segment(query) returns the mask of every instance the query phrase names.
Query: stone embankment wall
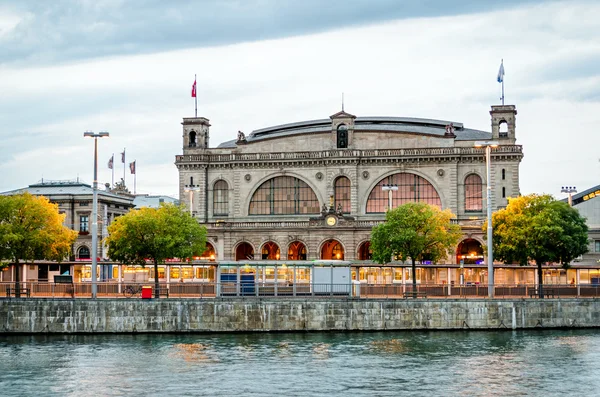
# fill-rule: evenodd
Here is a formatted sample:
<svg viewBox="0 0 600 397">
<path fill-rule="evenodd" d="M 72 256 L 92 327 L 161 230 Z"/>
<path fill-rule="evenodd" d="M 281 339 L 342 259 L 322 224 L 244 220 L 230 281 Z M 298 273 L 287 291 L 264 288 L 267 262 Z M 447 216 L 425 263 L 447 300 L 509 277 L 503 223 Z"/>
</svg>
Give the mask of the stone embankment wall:
<svg viewBox="0 0 600 397">
<path fill-rule="evenodd" d="M 487 329 L 517 329 L 547 327 L 600 327 L 600 299 L 532 299 L 496 300 L 472 299 L 465 300 L 435 299 L 382 300 L 368 299 L 312 299 L 308 300 L 290 299 L 174 299 L 147 300 L 133 299 L 18 299 L 0 299 L 0 333 L 112 333 L 159 332 L 221 332 L 359 330 Z"/>
</svg>

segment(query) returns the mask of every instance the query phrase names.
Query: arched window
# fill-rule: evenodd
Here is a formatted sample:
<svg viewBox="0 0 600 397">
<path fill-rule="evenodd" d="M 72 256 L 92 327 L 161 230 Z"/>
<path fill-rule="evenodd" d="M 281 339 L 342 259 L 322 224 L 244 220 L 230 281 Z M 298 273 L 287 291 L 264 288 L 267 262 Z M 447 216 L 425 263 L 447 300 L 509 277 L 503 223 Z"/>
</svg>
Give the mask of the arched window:
<svg viewBox="0 0 600 397">
<path fill-rule="evenodd" d="M 228 195 L 229 191 L 227 182 L 223 180 L 219 180 L 214 184 L 213 193 L 213 215 L 218 216 L 228 215 L 229 204 L 228 201 Z"/>
<path fill-rule="evenodd" d="M 478 212 L 482 211 L 483 207 L 483 187 L 482 180 L 480 176 L 475 174 L 471 174 L 466 177 L 465 182 L 465 211 L 470 212 Z"/>
<path fill-rule="evenodd" d="M 209 260 L 214 261 L 216 257 L 216 253 L 214 247 L 211 243 L 207 242 L 205 251 L 202 253 L 198 259 L 203 260 Z"/>
<path fill-rule="evenodd" d="M 307 256 L 307 251 L 305 246 L 302 242 L 298 241 L 293 241 L 295 242 L 290 243 L 288 249 L 288 255 L 287 259 L 290 260 L 306 260 Z"/>
<path fill-rule="evenodd" d="M 346 125 L 344 124 L 340 124 L 337 128 L 337 148 L 347 148 L 348 146 L 348 130 Z"/>
<path fill-rule="evenodd" d="M 279 260 L 280 258 L 280 249 L 278 245 L 274 242 L 270 241 L 264 244 L 261 250 L 261 259 L 266 260 Z"/>
<path fill-rule="evenodd" d="M 249 211 L 249 215 L 286 215 L 317 214 L 320 212 L 319 203 L 315 193 L 307 184 L 298 178 L 285 176 L 279 176 L 271 179 L 265 182 L 255 191 L 250 202 Z"/>
<path fill-rule="evenodd" d="M 252 246 L 248 243 L 247 242 L 243 242 L 236 247 L 235 258 L 236 261 L 243 260 L 253 260 L 254 258 L 254 250 Z"/>
<path fill-rule="evenodd" d="M 370 241 L 367 241 L 362 243 L 359 247 L 358 252 L 358 260 L 371 260 L 372 258 L 372 251 L 370 247 Z"/>
<path fill-rule="evenodd" d="M 499 137 L 508 137 L 508 123 L 504 120 L 502 120 L 499 124 Z"/>
<path fill-rule="evenodd" d="M 78 253 L 77 255 L 78 259 L 90 259 L 91 257 L 89 248 L 85 246 L 83 246 L 78 249 Z"/>
<path fill-rule="evenodd" d="M 417 175 L 408 173 L 398 173 L 382 179 L 372 190 L 368 198 L 366 208 L 366 213 L 384 213 L 389 205 L 389 192 L 391 192 L 392 200 L 392 209 L 404 204 L 410 202 L 423 202 L 431 205 L 435 205 L 441 208 L 441 199 L 432 184 L 425 179 Z M 384 185 L 395 185 L 399 188 L 396 190 L 383 190 Z"/>
<path fill-rule="evenodd" d="M 332 239 L 327 241 L 323 245 L 321 249 L 321 259 L 326 260 L 344 260 L 344 249 L 340 242 L 336 240 Z"/>
<path fill-rule="evenodd" d="M 197 146 L 196 137 L 196 133 L 195 131 L 191 131 L 189 134 L 189 147 L 195 147 Z"/>
<path fill-rule="evenodd" d="M 341 205 L 342 213 L 351 213 L 351 185 L 350 180 L 346 177 L 343 176 L 336 179 L 334 186 L 335 209 L 337 210 Z"/>
</svg>

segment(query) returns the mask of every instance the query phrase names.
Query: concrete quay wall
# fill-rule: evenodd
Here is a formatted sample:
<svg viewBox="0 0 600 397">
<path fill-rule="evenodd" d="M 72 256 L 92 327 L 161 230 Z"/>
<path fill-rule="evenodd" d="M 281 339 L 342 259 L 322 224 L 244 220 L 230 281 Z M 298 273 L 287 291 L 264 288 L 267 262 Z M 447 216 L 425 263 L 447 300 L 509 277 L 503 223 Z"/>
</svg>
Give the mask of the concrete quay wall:
<svg viewBox="0 0 600 397">
<path fill-rule="evenodd" d="M 0 333 L 129 333 L 192 332 L 227 332 L 389 330 L 512 329 L 574 327 L 600 327 L 600 299 L 504 299 L 500 300 L 468 299 L 457 300 L 447 299 L 384 300 L 370 299 L 278 299 L 162 299 L 158 300 L 122 299 L 0 299 Z"/>
</svg>

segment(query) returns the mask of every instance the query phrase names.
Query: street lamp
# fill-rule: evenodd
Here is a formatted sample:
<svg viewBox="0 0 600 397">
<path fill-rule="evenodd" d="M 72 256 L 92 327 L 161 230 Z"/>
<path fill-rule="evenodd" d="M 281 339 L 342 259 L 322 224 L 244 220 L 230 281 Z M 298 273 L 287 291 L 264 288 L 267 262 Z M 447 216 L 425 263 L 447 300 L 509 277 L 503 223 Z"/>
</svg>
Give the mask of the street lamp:
<svg viewBox="0 0 600 397">
<path fill-rule="evenodd" d="M 384 191 L 388 191 L 388 210 L 391 210 L 392 208 L 392 192 L 398 190 L 398 186 L 395 184 L 385 184 L 382 186 L 382 190 Z"/>
<path fill-rule="evenodd" d="M 194 186 L 195 185 L 185 185 L 184 187 L 184 191 L 187 192 L 189 192 L 189 207 L 190 215 L 194 216 L 193 215 L 193 201 L 194 191 L 198 191 L 200 190 L 199 188 Z"/>
<path fill-rule="evenodd" d="M 488 298 L 494 298 L 494 274 L 493 263 L 492 224 L 491 183 L 491 149 L 499 146 L 498 142 L 494 141 L 478 141 L 473 145 L 477 148 L 485 147 L 486 163 L 487 194 L 487 231 L 488 253 Z"/>
<path fill-rule="evenodd" d="M 567 186 L 563 186 L 562 188 L 561 186 L 561 193 L 567 193 L 568 195 L 568 202 L 569 206 L 572 206 L 572 195 L 573 193 L 577 193 L 576 187 Z"/>
<path fill-rule="evenodd" d="M 98 203 L 97 192 L 97 187 L 98 183 L 97 176 L 97 138 L 109 137 L 109 133 L 104 131 L 102 132 L 96 133 L 89 131 L 84 132 L 84 137 L 94 138 L 94 168 L 93 191 L 92 225 L 92 267 L 91 271 L 92 285 L 92 289 L 91 293 L 94 300 L 97 296 L 97 247 L 98 243 L 97 238 L 98 237 L 97 228 L 98 217 L 97 210 Z"/>
</svg>

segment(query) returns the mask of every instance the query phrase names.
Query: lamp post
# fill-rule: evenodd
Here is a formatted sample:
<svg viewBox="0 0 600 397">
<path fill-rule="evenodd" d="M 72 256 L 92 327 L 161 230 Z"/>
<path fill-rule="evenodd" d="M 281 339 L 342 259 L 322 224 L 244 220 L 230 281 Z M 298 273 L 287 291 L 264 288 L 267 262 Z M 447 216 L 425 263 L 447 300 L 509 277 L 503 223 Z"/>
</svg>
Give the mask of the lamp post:
<svg viewBox="0 0 600 397">
<path fill-rule="evenodd" d="M 97 139 L 100 138 L 109 137 L 109 132 L 102 132 L 96 133 L 89 131 L 84 132 L 84 137 L 94 138 L 94 168 L 93 191 L 92 225 L 92 267 L 91 271 L 92 285 L 91 295 L 94 300 L 97 296 L 97 247 L 98 243 L 97 238 L 98 236 L 97 227 L 98 219 L 97 208 L 98 204 L 97 191 L 98 180 L 97 175 Z"/>
<path fill-rule="evenodd" d="M 568 202 L 569 206 L 572 206 L 572 195 L 573 193 L 577 193 L 576 187 L 567 186 L 563 186 L 562 188 L 561 186 L 561 193 L 567 193 L 568 195 Z"/>
<path fill-rule="evenodd" d="M 382 186 L 382 190 L 384 191 L 388 191 L 388 210 L 391 210 L 392 208 L 392 192 L 398 190 L 398 186 L 395 184 L 385 184 Z"/>
<path fill-rule="evenodd" d="M 493 256 L 493 249 L 492 236 L 493 232 L 492 223 L 491 184 L 491 149 L 499 146 L 498 142 L 494 141 L 478 141 L 473 145 L 477 148 L 485 147 L 486 163 L 487 194 L 487 231 L 488 253 L 488 298 L 494 298 L 494 279 Z"/>
<path fill-rule="evenodd" d="M 194 216 L 193 215 L 193 203 L 194 191 L 198 191 L 201 190 L 197 187 L 193 185 L 185 185 L 184 187 L 184 191 L 189 193 L 189 207 L 190 215 Z"/>
</svg>

